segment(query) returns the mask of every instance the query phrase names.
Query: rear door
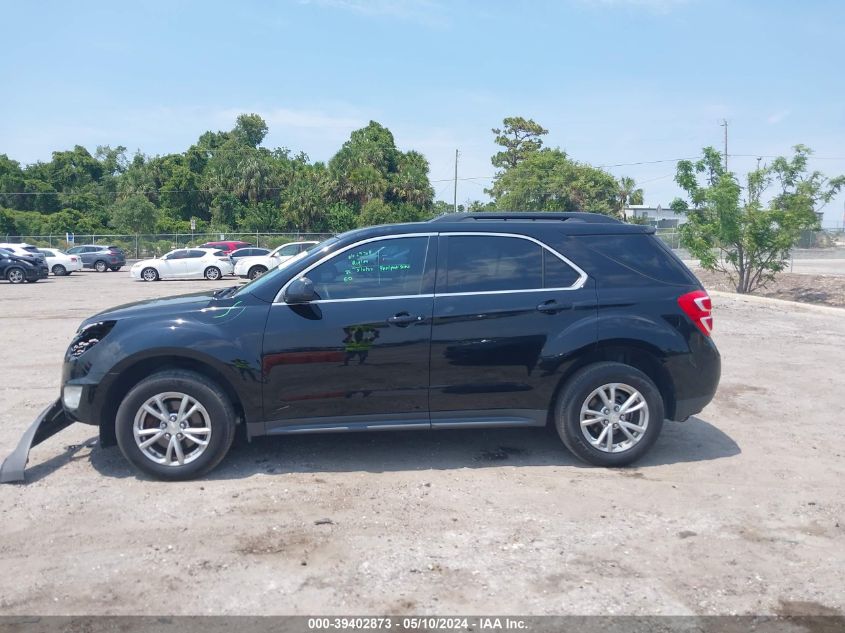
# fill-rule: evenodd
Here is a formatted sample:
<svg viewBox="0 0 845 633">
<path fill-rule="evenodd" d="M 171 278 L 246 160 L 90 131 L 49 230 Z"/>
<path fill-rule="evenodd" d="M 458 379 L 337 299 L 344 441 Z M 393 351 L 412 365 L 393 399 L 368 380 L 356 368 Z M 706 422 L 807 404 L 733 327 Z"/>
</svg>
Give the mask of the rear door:
<svg viewBox="0 0 845 633">
<path fill-rule="evenodd" d="M 188 278 L 199 278 L 203 276 L 205 269 L 209 264 L 207 259 L 203 259 L 208 252 L 196 249 L 192 249 L 187 251 L 182 270 L 180 276 Z"/>
<path fill-rule="evenodd" d="M 574 264 L 534 239 L 522 235 L 483 233 L 440 234 L 437 281 L 434 304 L 431 355 L 431 387 L 430 402 L 433 427 L 473 425 L 542 425 L 546 423 L 548 407 L 558 383 L 560 365 L 576 350 L 594 344 L 596 337 L 595 318 L 597 307 L 594 283 Z"/>
<path fill-rule="evenodd" d="M 325 428 L 350 429 L 400 427 L 405 428 L 428 428 L 429 353 L 434 279 L 436 239 L 425 234 L 372 239 L 350 246 L 302 273 L 312 281 L 320 299 L 307 304 L 273 303 L 266 325 L 262 363 L 264 378 L 264 407 L 268 433 Z"/>
</svg>

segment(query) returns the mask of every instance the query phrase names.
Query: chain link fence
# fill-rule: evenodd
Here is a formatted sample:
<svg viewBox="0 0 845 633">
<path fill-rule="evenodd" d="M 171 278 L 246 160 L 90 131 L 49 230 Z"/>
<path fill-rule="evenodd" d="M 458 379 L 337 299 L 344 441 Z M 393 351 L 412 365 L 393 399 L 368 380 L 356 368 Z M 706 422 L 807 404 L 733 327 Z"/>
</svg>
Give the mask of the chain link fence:
<svg viewBox="0 0 845 633">
<path fill-rule="evenodd" d="M 258 247 L 273 249 L 282 244 L 297 241 L 323 241 L 332 234 L 317 233 L 218 233 L 156 234 L 126 235 L 114 234 L 75 234 L 70 242 L 67 235 L 0 235 L 3 242 L 26 243 L 41 247 L 57 248 L 63 250 L 74 246 L 87 245 L 118 246 L 123 249 L 128 257 L 137 259 L 160 256 L 174 249 L 200 245 L 207 242 L 220 241 L 242 241 Z"/>
</svg>

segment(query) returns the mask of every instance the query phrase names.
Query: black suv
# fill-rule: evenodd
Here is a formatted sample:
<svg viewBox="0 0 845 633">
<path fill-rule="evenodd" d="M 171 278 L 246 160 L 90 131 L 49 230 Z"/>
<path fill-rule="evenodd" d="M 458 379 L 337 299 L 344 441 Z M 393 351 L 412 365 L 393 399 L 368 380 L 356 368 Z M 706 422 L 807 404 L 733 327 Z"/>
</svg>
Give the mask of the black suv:
<svg viewBox="0 0 845 633">
<path fill-rule="evenodd" d="M 654 229 L 587 213 L 480 213 L 446 215 L 430 222 L 370 227 L 333 237 L 244 286 L 136 303 L 105 311 L 82 323 L 64 358 L 62 397 L 47 415 L 63 426 L 73 420 L 99 425 L 102 444 L 118 443 L 125 457 L 144 472 L 163 479 L 186 479 L 208 472 L 226 455 L 239 424 L 249 437 L 327 431 L 481 428 L 554 425 L 565 445 L 582 460 L 602 466 L 623 466 L 641 457 L 655 442 L 665 419 L 682 420 L 702 410 L 714 396 L 720 374 L 720 356 L 711 338 L 710 300 L 695 277 L 654 234 Z"/>
<path fill-rule="evenodd" d="M 76 255 L 81 258 L 84 268 L 94 269 L 98 272 L 106 272 L 107 270 L 118 271 L 126 264 L 125 253 L 119 246 L 87 245 L 82 245 L 67 249 L 67 254 Z"/>
</svg>

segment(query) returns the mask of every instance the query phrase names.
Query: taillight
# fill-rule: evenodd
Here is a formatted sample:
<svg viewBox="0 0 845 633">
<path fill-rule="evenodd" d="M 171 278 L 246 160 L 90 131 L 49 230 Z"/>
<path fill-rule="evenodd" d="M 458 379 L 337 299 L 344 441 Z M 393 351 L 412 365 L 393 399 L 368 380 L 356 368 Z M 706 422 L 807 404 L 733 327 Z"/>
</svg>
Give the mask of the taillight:
<svg viewBox="0 0 845 633">
<path fill-rule="evenodd" d="M 697 290 L 685 294 L 679 297 L 677 301 L 683 311 L 693 322 L 705 336 L 710 336 L 713 327 L 712 306 L 710 297 L 704 290 Z"/>
</svg>

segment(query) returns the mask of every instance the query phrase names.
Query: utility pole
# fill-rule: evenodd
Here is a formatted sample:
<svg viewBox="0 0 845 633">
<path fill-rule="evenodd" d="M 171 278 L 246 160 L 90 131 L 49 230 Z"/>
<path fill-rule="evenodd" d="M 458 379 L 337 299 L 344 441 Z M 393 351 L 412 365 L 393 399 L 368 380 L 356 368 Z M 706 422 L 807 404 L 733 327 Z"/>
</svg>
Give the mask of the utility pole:
<svg viewBox="0 0 845 633">
<path fill-rule="evenodd" d="M 728 170 L 728 123 L 726 119 L 723 119 L 721 126 L 724 127 L 724 169 L 726 173 Z"/>
<path fill-rule="evenodd" d="M 454 212 L 457 212 L 457 189 L 458 167 L 458 163 L 459 151 L 460 150 L 456 149 L 455 154 L 455 161 L 454 184 L 454 193 L 453 202 Z"/>
</svg>

